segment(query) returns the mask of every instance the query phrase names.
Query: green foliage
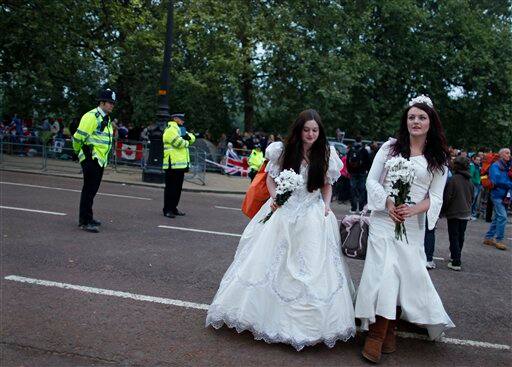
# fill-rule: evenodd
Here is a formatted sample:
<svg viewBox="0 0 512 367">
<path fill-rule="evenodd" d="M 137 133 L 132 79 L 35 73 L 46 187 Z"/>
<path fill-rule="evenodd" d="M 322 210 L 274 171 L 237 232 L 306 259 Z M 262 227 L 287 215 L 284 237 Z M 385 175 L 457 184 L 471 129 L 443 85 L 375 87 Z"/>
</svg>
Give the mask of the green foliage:
<svg viewBox="0 0 512 367">
<path fill-rule="evenodd" d="M 234 1 L 212 0 L 174 1 L 174 43 L 171 62 L 170 112 L 185 112 L 193 130 L 208 130 L 216 136 L 241 123 L 246 129 L 282 133 L 301 110 L 312 107 L 319 111 L 330 135 L 338 126 L 350 136 L 361 134 L 369 138 L 384 139 L 394 134 L 404 107 L 411 97 L 423 93 L 431 96 L 442 119 L 451 145 L 464 147 L 499 146 L 512 143 L 512 61 L 511 2 L 506 0 L 364 0 L 360 1 L 326 0 L 260 0 Z M 100 0 L 24 1 L 6 0 L 0 6 L 0 97 L 2 113 L 32 116 L 60 115 L 69 118 L 82 114 L 93 106 L 98 89 L 107 85 L 117 90 L 119 101 L 114 114 L 123 121 L 146 125 L 155 119 L 158 87 L 164 46 L 167 1 L 141 0 Z"/>
</svg>

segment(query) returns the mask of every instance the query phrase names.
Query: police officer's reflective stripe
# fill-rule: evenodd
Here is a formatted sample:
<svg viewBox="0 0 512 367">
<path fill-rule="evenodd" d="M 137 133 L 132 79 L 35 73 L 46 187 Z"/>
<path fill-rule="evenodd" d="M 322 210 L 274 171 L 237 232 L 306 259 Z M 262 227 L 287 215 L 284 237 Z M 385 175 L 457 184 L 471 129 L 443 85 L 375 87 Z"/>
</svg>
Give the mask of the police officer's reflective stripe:
<svg viewBox="0 0 512 367">
<path fill-rule="evenodd" d="M 81 135 L 86 137 L 90 135 L 89 134 L 85 132 L 78 129 L 77 128 L 76 133 L 79 133 L 77 134 Z"/>
<path fill-rule="evenodd" d="M 179 136 L 176 136 L 171 142 L 170 144 L 179 148 L 185 147 L 186 145 L 185 141 Z M 179 141 L 177 145 L 176 142 L 176 141 Z M 181 138 L 181 142 L 180 140 Z"/>
<path fill-rule="evenodd" d="M 103 145 L 110 145 L 110 140 L 103 140 L 97 139 L 90 137 L 85 142 L 98 144 Z"/>
<path fill-rule="evenodd" d="M 174 168 L 185 168 L 189 165 L 186 163 L 181 162 L 179 163 L 175 163 L 174 165 L 172 162 L 170 166 Z"/>
</svg>

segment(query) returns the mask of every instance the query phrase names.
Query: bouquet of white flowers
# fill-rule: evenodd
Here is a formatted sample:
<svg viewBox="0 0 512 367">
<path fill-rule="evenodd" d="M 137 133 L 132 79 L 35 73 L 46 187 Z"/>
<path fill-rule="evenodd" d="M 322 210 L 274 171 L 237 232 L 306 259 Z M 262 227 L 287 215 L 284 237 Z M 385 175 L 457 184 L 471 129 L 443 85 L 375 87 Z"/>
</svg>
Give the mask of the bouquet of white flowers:
<svg viewBox="0 0 512 367">
<path fill-rule="evenodd" d="M 301 175 L 290 169 L 282 171 L 274 180 L 277 186 L 276 189 L 276 195 L 275 202 L 278 206 L 282 206 L 290 197 L 295 190 L 303 185 L 303 179 Z M 272 211 L 264 218 L 260 222 L 264 223 L 269 220 L 273 213 Z"/>
<path fill-rule="evenodd" d="M 394 198 L 396 207 L 403 204 L 410 204 L 411 200 L 409 195 L 411 187 L 415 177 L 414 167 L 410 161 L 401 157 L 395 157 L 388 160 L 385 165 L 388 171 L 387 175 L 391 183 L 389 195 Z M 404 223 L 396 223 L 395 228 L 395 238 L 401 240 L 404 235 L 406 240 L 408 242 L 405 225 Z"/>
</svg>

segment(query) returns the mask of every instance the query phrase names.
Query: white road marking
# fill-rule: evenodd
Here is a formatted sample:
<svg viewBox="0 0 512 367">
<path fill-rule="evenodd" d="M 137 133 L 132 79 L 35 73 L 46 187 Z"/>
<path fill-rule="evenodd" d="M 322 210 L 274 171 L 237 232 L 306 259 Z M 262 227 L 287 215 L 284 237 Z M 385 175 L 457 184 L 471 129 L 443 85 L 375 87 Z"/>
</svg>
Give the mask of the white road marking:
<svg viewBox="0 0 512 367">
<path fill-rule="evenodd" d="M 202 233 L 206 233 L 220 235 L 230 236 L 237 237 L 241 237 L 241 235 L 240 234 L 221 232 L 211 231 L 198 229 L 188 228 L 179 227 L 163 225 L 158 225 L 159 228 L 172 229 L 184 231 L 188 231 Z"/>
<path fill-rule="evenodd" d="M 0 182 L 0 184 L 9 185 L 20 186 L 37 188 L 48 189 L 57 190 L 61 191 L 76 192 L 80 193 L 82 191 L 80 190 L 63 188 L 55 187 L 44 186 L 38 185 L 26 184 L 10 182 Z M 152 200 L 154 199 L 144 197 L 140 197 L 127 195 L 116 194 L 104 193 L 97 193 L 97 195 L 116 197 L 123 198 L 133 199 L 144 200 Z"/>
<path fill-rule="evenodd" d="M 172 299 L 135 294 L 131 293 L 91 287 L 70 284 L 24 277 L 13 275 L 8 275 L 4 279 L 17 282 L 64 289 L 74 290 L 83 292 L 129 299 L 171 305 L 179 307 L 183 307 L 189 309 L 208 310 L 209 304 L 204 304 Z M 465 346 L 504 350 L 509 350 L 512 348 L 508 345 L 477 341 L 442 337 L 438 342 L 449 344 Z M 423 340 L 429 340 L 427 336 L 414 333 L 404 332 L 397 332 L 398 337 Z"/>
<path fill-rule="evenodd" d="M 64 213 L 56 212 L 39 210 L 23 208 L 14 207 L 6 206 L 0 206 L 0 209 L 14 210 L 32 212 L 46 214 L 61 216 L 65 216 L 68 214 Z"/>
<path fill-rule="evenodd" d="M 229 207 L 219 206 L 215 206 L 215 208 L 221 209 L 232 210 L 241 211 L 241 208 Z"/>
<path fill-rule="evenodd" d="M 437 260 L 444 261 L 445 259 L 441 257 L 433 257 L 433 259 Z"/>
<path fill-rule="evenodd" d="M 470 340 L 442 337 L 437 341 L 442 343 L 466 346 L 476 347 L 487 348 L 505 350 L 510 350 L 511 348 L 509 345 L 499 344 Z M 422 335 L 414 333 L 403 332 L 398 331 L 397 336 L 404 338 L 426 340 L 430 340 L 426 335 Z"/>
<path fill-rule="evenodd" d="M 132 299 L 139 301 L 143 301 L 163 304 L 172 305 L 180 307 L 189 308 L 208 310 L 209 305 L 165 298 L 134 294 L 133 293 L 117 291 L 105 289 L 83 286 L 37 279 L 11 275 L 5 277 L 4 279 L 18 282 L 65 289 L 69 289 L 89 293 Z"/>
</svg>

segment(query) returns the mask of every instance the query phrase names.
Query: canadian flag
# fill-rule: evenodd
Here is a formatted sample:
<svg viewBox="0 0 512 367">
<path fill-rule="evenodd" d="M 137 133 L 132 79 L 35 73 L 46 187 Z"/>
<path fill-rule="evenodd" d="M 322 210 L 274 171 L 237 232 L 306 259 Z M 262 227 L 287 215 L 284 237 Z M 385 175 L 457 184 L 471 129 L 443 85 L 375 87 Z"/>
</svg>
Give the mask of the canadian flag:
<svg viewBox="0 0 512 367">
<path fill-rule="evenodd" d="M 141 160 L 143 155 L 143 149 L 142 144 L 129 144 L 121 142 L 117 142 L 116 153 L 117 157 L 121 159 L 128 160 Z"/>
</svg>

